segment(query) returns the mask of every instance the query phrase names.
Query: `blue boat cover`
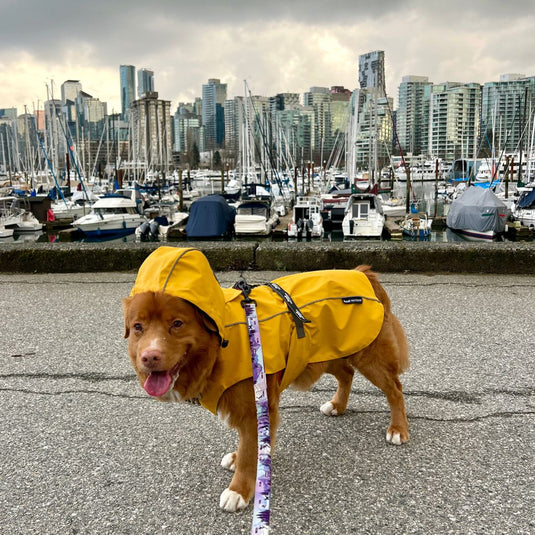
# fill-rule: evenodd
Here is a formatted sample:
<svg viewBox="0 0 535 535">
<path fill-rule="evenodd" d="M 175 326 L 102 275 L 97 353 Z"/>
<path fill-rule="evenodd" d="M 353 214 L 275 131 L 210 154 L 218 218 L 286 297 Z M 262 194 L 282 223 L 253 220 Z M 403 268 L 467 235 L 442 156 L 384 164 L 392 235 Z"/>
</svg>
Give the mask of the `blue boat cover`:
<svg viewBox="0 0 535 535">
<path fill-rule="evenodd" d="M 191 204 L 189 218 L 186 227 L 186 234 L 188 238 L 207 238 L 220 237 L 226 234 L 232 227 L 235 217 L 235 209 L 229 206 L 223 196 L 215 194 L 207 196 L 199 199 Z"/>
<path fill-rule="evenodd" d="M 524 193 L 521 197 L 518 203 L 518 207 L 521 208 L 530 208 L 534 206 L 535 206 L 535 188 L 528 192 Z"/>
</svg>

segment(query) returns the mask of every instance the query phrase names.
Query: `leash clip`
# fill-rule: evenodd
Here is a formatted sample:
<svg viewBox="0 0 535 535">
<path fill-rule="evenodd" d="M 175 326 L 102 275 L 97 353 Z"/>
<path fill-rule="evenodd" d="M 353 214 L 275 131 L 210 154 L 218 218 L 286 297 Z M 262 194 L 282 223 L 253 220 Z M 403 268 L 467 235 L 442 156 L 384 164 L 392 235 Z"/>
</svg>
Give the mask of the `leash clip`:
<svg viewBox="0 0 535 535">
<path fill-rule="evenodd" d="M 241 301 L 242 307 L 248 303 L 252 303 L 256 305 L 256 302 L 252 299 L 249 296 L 253 288 L 251 285 L 249 285 L 243 277 L 241 277 L 233 286 L 234 289 L 240 290 L 244 297 L 245 298 Z"/>
</svg>

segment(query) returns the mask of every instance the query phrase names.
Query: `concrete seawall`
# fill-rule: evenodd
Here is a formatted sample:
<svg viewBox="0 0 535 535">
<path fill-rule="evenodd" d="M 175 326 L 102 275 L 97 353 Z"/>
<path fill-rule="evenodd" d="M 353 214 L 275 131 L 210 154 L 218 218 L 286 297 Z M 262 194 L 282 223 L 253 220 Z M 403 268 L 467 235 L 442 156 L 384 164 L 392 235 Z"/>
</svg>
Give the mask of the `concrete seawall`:
<svg viewBox="0 0 535 535">
<path fill-rule="evenodd" d="M 198 242 L 188 241 L 184 242 L 168 242 L 169 246 L 198 248 L 206 254 L 214 271 L 241 270 L 278 271 L 298 271 L 335 268 L 352 268 L 360 264 L 369 264 L 378 272 L 448 273 L 483 273 L 535 275 L 535 242 L 469 243 L 368 242 L 362 241 L 336 243 L 322 242 Z M 157 243 L 127 243 L 108 245 L 104 243 L 76 243 L 0 244 L 0 273 L 59 273 L 80 272 L 135 271 L 152 251 L 163 244 Z"/>
</svg>

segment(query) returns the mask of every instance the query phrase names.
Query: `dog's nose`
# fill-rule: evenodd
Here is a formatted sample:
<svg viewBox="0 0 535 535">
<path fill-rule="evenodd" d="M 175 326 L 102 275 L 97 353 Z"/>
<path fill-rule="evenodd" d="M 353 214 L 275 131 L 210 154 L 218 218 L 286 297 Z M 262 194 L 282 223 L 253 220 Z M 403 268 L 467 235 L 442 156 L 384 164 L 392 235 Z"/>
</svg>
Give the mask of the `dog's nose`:
<svg viewBox="0 0 535 535">
<path fill-rule="evenodd" d="M 140 357 L 141 362 L 145 367 L 149 368 L 153 368 L 157 366 L 161 363 L 162 359 L 162 355 L 160 351 L 155 349 L 148 349 L 143 351 Z"/>
</svg>

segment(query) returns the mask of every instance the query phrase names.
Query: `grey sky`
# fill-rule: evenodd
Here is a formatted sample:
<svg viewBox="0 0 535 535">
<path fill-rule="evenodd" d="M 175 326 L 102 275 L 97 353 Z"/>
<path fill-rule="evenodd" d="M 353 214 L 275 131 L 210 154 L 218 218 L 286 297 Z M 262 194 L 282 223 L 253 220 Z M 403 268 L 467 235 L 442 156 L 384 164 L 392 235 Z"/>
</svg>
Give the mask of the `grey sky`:
<svg viewBox="0 0 535 535">
<path fill-rule="evenodd" d="M 201 94 L 201 86 L 209 78 L 218 78 L 227 83 L 229 97 L 242 94 L 244 78 L 254 94 L 270 95 L 283 91 L 305 92 L 311 86 L 345 85 L 349 89 L 356 88 L 358 56 L 372 50 L 385 50 L 388 94 L 395 97 L 402 76 L 410 74 L 428 76 L 431 81 L 485 82 L 499 79 L 500 74 L 512 72 L 535 76 L 535 8 L 532 0 L 465 0 L 374 0 L 294 0 L 249 1 L 117 0 L 68 1 L 64 0 L 0 0 L 0 70 L 3 74 L 0 86 L 0 107 L 31 107 L 47 98 L 46 85 L 54 81 L 54 96 L 58 96 L 61 83 L 67 79 L 79 79 L 85 91 L 109 103 L 109 111 L 119 108 L 119 65 L 126 63 L 155 70 L 155 86 L 161 98 L 171 100 L 173 112 L 179 101 L 190 100 Z"/>
</svg>

